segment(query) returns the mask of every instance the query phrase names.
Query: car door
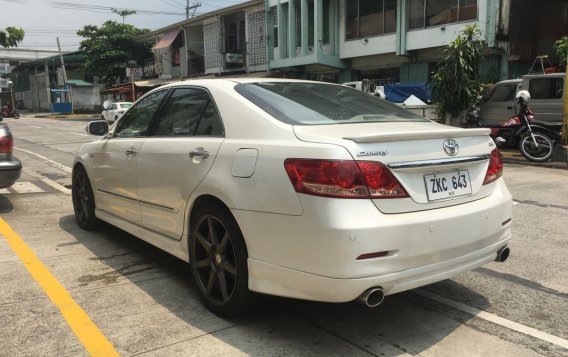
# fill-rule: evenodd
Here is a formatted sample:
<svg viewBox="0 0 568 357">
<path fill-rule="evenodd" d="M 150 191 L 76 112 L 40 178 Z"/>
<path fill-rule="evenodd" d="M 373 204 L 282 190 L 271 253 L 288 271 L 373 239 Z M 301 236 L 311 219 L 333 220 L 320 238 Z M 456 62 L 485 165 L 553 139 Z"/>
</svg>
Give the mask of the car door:
<svg viewBox="0 0 568 357">
<path fill-rule="evenodd" d="M 137 169 L 138 187 L 142 224 L 152 230 L 174 239 L 181 239 L 184 229 L 184 217 L 186 204 L 190 196 L 211 168 L 224 137 L 224 128 L 212 97 L 205 89 L 189 87 L 176 88 L 165 103 L 159 117 L 154 126 L 152 135 L 144 141 L 139 153 Z"/>
<path fill-rule="evenodd" d="M 500 124 L 507 119 L 514 115 L 514 101 L 519 83 L 498 83 L 493 87 L 483 99 L 483 101 L 480 105 L 480 119 L 486 124 Z"/>
<path fill-rule="evenodd" d="M 162 90 L 148 95 L 121 118 L 111 136 L 103 144 L 100 151 L 94 154 L 91 176 L 94 182 L 97 208 L 125 220 L 136 223 L 140 223 L 140 210 L 138 201 L 136 164 L 140 147 L 148 134 L 151 122 L 166 95 L 167 90 Z"/>
</svg>

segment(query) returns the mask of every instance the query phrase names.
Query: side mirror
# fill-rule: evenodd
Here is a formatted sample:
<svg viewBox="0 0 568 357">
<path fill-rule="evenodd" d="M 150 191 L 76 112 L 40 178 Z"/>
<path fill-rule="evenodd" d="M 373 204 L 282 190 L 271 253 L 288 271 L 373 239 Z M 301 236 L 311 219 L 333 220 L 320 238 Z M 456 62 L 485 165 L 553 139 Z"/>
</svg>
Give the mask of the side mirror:
<svg viewBox="0 0 568 357">
<path fill-rule="evenodd" d="M 109 126 L 107 122 L 103 120 L 96 120 L 98 121 L 93 121 L 89 122 L 86 128 L 86 131 L 89 135 L 100 136 L 106 135 L 109 131 Z"/>
</svg>

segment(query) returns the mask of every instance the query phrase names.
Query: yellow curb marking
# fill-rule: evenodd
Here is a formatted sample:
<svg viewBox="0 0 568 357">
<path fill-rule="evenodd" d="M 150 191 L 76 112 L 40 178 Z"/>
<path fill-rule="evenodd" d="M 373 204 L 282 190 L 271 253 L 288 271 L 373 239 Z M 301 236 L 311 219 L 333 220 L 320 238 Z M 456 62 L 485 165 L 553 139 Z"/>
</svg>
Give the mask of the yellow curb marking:
<svg viewBox="0 0 568 357">
<path fill-rule="evenodd" d="M 112 345 L 84 311 L 74 300 L 68 292 L 50 272 L 44 264 L 39 260 L 31 249 L 4 220 L 0 217 L 0 234 L 4 236 L 9 245 L 23 263 L 27 270 L 49 298 L 53 304 L 57 306 L 70 327 L 91 356 L 120 356 Z"/>
</svg>

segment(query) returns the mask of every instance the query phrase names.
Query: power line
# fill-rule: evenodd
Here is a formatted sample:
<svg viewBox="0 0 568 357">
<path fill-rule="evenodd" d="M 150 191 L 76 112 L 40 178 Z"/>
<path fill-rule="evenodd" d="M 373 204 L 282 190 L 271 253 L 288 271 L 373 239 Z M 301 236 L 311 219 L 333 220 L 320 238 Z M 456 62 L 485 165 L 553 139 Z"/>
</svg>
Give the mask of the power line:
<svg viewBox="0 0 568 357">
<path fill-rule="evenodd" d="M 75 10 L 79 10 L 93 12 L 112 12 L 113 7 L 80 4 L 55 1 L 54 0 L 53 5 L 55 8 Z M 136 11 L 137 14 L 156 15 L 173 15 L 178 16 L 183 15 L 183 13 L 162 11 L 149 10 L 145 9 L 136 9 L 118 8 L 118 10 L 123 10 Z"/>
</svg>

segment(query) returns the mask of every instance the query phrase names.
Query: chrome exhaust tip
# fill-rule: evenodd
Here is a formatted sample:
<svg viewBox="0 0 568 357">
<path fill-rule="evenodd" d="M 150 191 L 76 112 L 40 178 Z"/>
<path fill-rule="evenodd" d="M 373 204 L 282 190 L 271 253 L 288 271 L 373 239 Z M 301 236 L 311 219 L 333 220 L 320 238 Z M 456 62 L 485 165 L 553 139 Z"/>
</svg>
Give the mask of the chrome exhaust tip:
<svg viewBox="0 0 568 357">
<path fill-rule="evenodd" d="M 371 308 L 376 307 L 382 303 L 384 299 L 384 293 L 382 288 L 378 287 L 374 287 L 367 290 L 358 297 L 357 300 L 362 303 Z"/>
<path fill-rule="evenodd" d="M 496 261 L 501 262 L 505 262 L 508 258 L 510 253 L 510 249 L 506 246 L 504 247 L 503 247 L 497 252 L 497 256 L 495 260 Z"/>
</svg>

